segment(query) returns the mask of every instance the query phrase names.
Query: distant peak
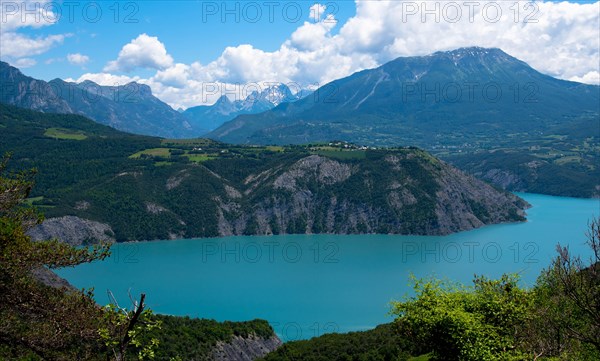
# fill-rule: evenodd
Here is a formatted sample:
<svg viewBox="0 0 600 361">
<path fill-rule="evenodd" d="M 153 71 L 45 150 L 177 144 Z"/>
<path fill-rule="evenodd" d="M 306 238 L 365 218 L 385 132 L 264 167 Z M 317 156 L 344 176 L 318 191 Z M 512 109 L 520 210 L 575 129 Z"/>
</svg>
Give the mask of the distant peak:
<svg viewBox="0 0 600 361">
<path fill-rule="evenodd" d="M 508 56 L 505 52 L 498 48 L 487 48 L 476 46 L 470 47 L 464 47 L 452 50 L 446 51 L 439 51 L 432 54 L 432 56 L 441 55 L 461 56 L 476 55 L 501 55 Z"/>
<path fill-rule="evenodd" d="M 218 98 L 218 99 L 215 103 L 215 104 L 222 103 L 231 103 L 230 99 L 225 95 L 222 95 L 222 96 Z"/>
</svg>

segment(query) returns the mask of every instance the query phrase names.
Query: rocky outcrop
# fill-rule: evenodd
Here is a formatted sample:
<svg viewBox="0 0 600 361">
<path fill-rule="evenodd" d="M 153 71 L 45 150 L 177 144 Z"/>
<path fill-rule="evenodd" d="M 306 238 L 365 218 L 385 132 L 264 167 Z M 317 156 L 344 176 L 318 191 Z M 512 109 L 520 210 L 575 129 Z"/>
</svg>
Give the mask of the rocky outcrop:
<svg viewBox="0 0 600 361">
<path fill-rule="evenodd" d="M 245 338 L 240 336 L 235 336 L 228 342 L 218 342 L 215 348 L 214 348 L 212 360 L 219 361 L 250 361 L 258 359 L 275 350 L 283 344 L 278 337 L 274 335 L 268 338 L 262 338 L 255 335 L 251 335 Z"/>
<path fill-rule="evenodd" d="M 273 183 L 273 188 L 278 189 L 285 189 L 293 191 L 298 189 L 298 181 L 311 177 L 315 178 L 320 184 L 330 185 L 342 182 L 349 178 L 352 174 L 352 170 L 350 166 L 318 155 L 312 155 L 302 159 L 296 163 L 287 171 L 277 177 Z"/>
<path fill-rule="evenodd" d="M 71 290 L 75 290 L 74 286 L 73 286 L 66 280 L 62 278 L 55 273 L 51 270 L 45 267 L 40 267 L 33 270 L 32 273 L 33 277 L 43 284 L 50 287 L 59 288 L 66 288 Z"/>
<path fill-rule="evenodd" d="M 247 177 L 243 184 L 247 189 L 235 189 L 227 184 L 227 199 L 216 197 L 219 235 L 224 236 L 248 234 L 267 235 L 271 234 L 304 233 L 356 234 L 367 233 L 442 235 L 476 228 L 489 224 L 524 220 L 527 203 L 515 195 L 495 188 L 433 157 L 426 152 L 414 149 L 406 149 L 401 151 L 381 152 L 380 157 L 362 161 L 345 161 L 317 155 L 306 156 L 285 167 L 267 170 Z"/>
<path fill-rule="evenodd" d="M 46 220 L 41 224 L 28 231 L 28 235 L 35 241 L 45 240 L 55 238 L 74 246 L 96 243 L 100 241 L 114 242 L 114 233 L 109 225 L 102 223 L 88 220 L 73 216 L 63 216 L 65 217 L 51 218 Z"/>
</svg>

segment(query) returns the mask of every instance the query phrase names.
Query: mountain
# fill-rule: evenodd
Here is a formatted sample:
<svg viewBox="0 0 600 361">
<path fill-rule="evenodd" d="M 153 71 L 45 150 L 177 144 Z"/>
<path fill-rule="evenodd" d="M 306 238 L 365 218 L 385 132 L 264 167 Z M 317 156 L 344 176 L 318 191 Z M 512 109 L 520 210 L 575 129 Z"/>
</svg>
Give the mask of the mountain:
<svg viewBox="0 0 600 361">
<path fill-rule="evenodd" d="M 598 115 L 600 87 L 561 80 L 539 73 L 523 62 L 498 49 L 464 48 L 453 51 L 438 52 L 428 56 L 399 58 L 378 68 L 359 72 L 321 87 L 311 96 L 294 103 L 285 103 L 263 114 L 239 116 L 208 135 L 212 138 L 234 143 L 283 144 L 314 142 L 335 139 L 378 145 L 415 145 L 426 146 L 473 140 L 479 135 L 488 136 L 535 130 L 546 130 L 548 126 L 561 125 L 583 115 Z"/>
<path fill-rule="evenodd" d="M 47 112 L 79 114 L 106 125 L 125 131 L 141 134 L 168 137 L 183 137 L 193 135 L 193 130 L 185 117 L 152 95 L 151 89 L 146 85 L 133 82 L 122 86 L 101 86 L 91 81 L 85 81 L 81 83 L 72 83 L 57 79 L 47 82 L 26 76 L 17 69 L 4 62 L 0 62 L 0 102 L 38 111 Z"/>
<path fill-rule="evenodd" d="M 540 191 L 551 194 L 592 197 L 600 194 L 600 174 L 597 170 L 600 134 L 600 87 L 556 79 L 541 73 L 501 50 L 474 47 L 435 53 L 428 56 L 398 58 L 375 69 L 365 70 L 323 86 L 312 95 L 293 103 L 284 103 L 267 112 L 253 115 L 241 115 L 205 136 L 225 142 L 248 144 L 304 144 L 336 139 L 367 145 L 415 145 L 428 150 L 441 157 L 464 165 L 464 170 L 473 171 L 490 180 L 498 179 L 507 189 Z M 484 160 L 492 158 L 496 150 L 506 150 L 522 162 L 500 160 L 502 167 L 492 167 Z M 557 182 L 551 178 L 556 174 L 563 174 Z M 543 185 L 551 184 L 551 191 L 545 191 Z"/>
<path fill-rule="evenodd" d="M 91 224 L 95 229 L 87 231 L 78 230 L 77 235 L 103 233 L 117 241 L 271 234 L 308 233 L 358 234 L 363 233 L 420 234 L 440 235 L 476 228 L 488 224 L 524 220 L 525 201 L 466 174 L 416 148 L 368 149 L 345 143 L 318 146 L 264 147 L 228 145 L 205 139 L 168 140 L 124 133 L 75 115 L 46 114 L 0 104 L 0 152 L 13 151 L 12 166 L 16 169 L 38 168 L 39 174 L 30 202 L 40 208 L 49 218 L 43 230 L 45 235 L 64 234 L 63 221 L 86 227 Z M 75 222 L 74 217 L 89 221 Z"/>
<path fill-rule="evenodd" d="M 246 99 L 232 101 L 225 95 L 221 96 L 212 106 L 198 106 L 189 108 L 183 112 L 195 129 L 202 130 L 207 133 L 217 128 L 226 122 L 233 119 L 237 116 L 243 114 L 255 114 L 269 110 L 284 102 L 293 102 L 300 99 L 300 94 L 294 95 L 285 84 L 270 85 L 261 91 L 253 91 Z"/>
</svg>

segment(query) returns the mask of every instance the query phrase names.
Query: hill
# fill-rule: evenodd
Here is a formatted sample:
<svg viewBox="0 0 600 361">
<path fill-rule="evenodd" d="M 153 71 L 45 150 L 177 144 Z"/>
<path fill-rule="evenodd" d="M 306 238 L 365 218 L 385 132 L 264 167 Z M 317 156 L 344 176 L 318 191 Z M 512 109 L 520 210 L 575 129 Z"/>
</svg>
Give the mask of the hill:
<svg viewBox="0 0 600 361">
<path fill-rule="evenodd" d="M 73 216 L 100 223 L 102 232 L 118 241 L 267 234 L 306 233 L 353 233 L 444 234 L 476 228 L 487 224 L 525 220 L 523 210 L 528 205 L 522 200 L 463 173 L 417 148 L 376 149 L 337 143 L 307 146 L 269 147 L 233 146 L 204 139 L 170 140 L 122 133 L 79 116 L 40 113 L 0 104 L 0 152 L 13 151 L 13 166 L 20 169 L 38 167 L 38 183 L 29 202 L 40 207 L 47 217 Z M 52 235 L 52 229 L 47 229 L 45 235 Z"/>
<path fill-rule="evenodd" d="M 600 87 L 556 79 L 540 73 L 521 61 L 499 50 L 474 47 L 435 53 L 428 56 L 399 58 L 375 69 L 365 70 L 327 84 L 310 96 L 293 103 L 284 103 L 269 111 L 254 115 L 241 115 L 206 136 L 221 141 L 244 144 L 301 144 L 339 139 L 360 144 L 380 146 L 414 145 L 423 148 L 472 172 L 511 190 L 522 190 L 569 196 L 590 197 L 600 195 L 600 172 L 596 166 L 600 161 Z M 486 163 L 486 159 L 495 158 L 494 151 L 506 151 L 507 157 L 491 166 Z"/>
<path fill-rule="evenodd" d="M 160 136 L 179 137 L 190 136 L 194 131 L 184 116 L 152 95 L 150 87 L 134 82 L 118 86 L 102 86 L 90 81 L 85 81 L 81 83 L 72 83 L 57 79 L 47 82 L 29 77 L 23 74 L 17 69 L 4 62 L 0 62 L 0 102 L 38 111 L 55 113 L 76 114 L 83 115 L 102 124 L 108 125 L 117 129 L 133 133 Z"/>
</svg>

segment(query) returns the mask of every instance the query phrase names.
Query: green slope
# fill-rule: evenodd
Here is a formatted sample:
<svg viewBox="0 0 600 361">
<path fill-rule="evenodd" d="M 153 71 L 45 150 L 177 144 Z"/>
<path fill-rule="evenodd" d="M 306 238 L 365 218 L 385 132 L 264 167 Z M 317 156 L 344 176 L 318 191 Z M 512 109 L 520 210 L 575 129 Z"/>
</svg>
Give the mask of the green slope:
<svg viewBox="0 0 600 361">
<path fill-rule="evenodd" d="M 109 224 L 118 241 L 288 233 L 331 233 L 346 234 L 367 233 L 446 234 L 494 223 L 523 220 L 521 209 L 527 205 L 521 200 L 453 169 L 425 152 L 415 148 L 379 149 L 363 149 L 346 143 L 280 147 L 233 146 L 204 139 L 172 140 L 126 134 L 98 124 L 80 116 L 45 114 L 0 104 L 1 115 L 0 152 L 14 152 L 12 166 L 19 169 L 36 167 L 39 172 L 31 203 L 40 207 L 47 217 L 70 215 Z"/>
</svg>

